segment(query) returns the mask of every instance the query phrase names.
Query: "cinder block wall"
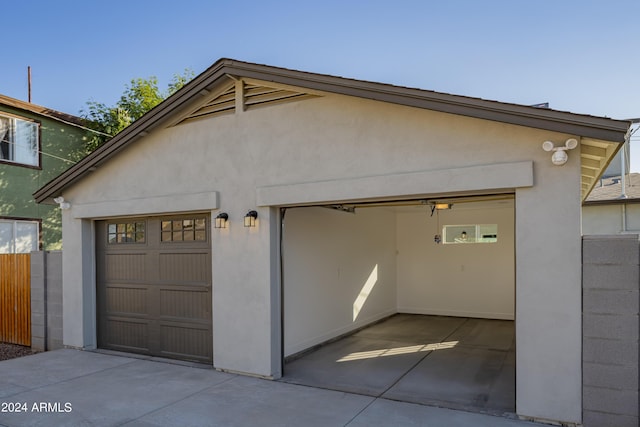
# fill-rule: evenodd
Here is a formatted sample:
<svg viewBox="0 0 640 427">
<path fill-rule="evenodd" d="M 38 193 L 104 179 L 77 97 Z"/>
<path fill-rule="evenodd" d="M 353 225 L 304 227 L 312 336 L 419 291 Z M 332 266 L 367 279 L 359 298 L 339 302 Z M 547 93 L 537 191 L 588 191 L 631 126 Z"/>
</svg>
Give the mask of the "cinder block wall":
<svg viewBox="0 0 640 427">
<path fill-rule="evenodd" d="M 42 351 L 63 348 L 62 311 L 62 252 L 58 251 L 49 252 L 31 252 L 31 313 L 32 349 Z"/>
<path fill-rule="evenodd" d="M 639 235 L 617 235 L 613 236 L 584 236 L 583 241 L 583 427 L 639 427 L 639 371 L 640 253 Z"/>
</svg>

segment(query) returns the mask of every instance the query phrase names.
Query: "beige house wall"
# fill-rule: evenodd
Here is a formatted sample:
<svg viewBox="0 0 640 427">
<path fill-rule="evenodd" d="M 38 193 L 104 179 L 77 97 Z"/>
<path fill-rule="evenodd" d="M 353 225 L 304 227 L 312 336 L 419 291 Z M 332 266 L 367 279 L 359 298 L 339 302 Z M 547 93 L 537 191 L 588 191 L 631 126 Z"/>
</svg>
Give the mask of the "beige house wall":
<svg viewBox="0 0 640 427">
<path fill-rule="evenodd" d="M 640 233 L 640 204 L 636 203 L 616 203 L 614 204 L 607 204 L 587 205 L 582 207 L 582 231 L 583 235 L 597 235 L 634 234 Z"/>
<path fill-rule="evenodd" d="M 581 292 L 580 221 L 580 169 L 579 148 L 569 153 L 569 162 L 561 167 L 552 165 L 549 154 L 540 149 L 544 140 L 560 142 L 574 136 L 337 95 L 326 96 L 196 121 L 149 134 L 62 194 L 73 206 L 63 213 L 64 239 L 64 344 L 88 349 L 96 346 L 94 250 L 93 220 L 112 216 L 194 211 L 228 212 L 230 220 L 228 229 L 212 231 L 214 360 L 215 368 L 269 377 L 281 376 L 279 228 L 280 216 L 274 206 L 395 197 L 433 197 L 463 193 L 515 192 L 517 382 L 517 411 L 519 415 L 578 423 L 581 419 Z M 259 212 L 257 228 L 243 228 L 241 219 L 250 208 Z"/>
</svg>

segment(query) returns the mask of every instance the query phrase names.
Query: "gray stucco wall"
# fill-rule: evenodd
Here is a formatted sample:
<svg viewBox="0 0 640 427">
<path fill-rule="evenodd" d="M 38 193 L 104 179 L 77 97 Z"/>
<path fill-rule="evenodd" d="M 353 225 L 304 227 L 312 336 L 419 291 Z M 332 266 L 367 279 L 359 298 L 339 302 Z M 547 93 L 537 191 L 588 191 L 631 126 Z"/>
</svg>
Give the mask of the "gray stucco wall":
<svg viewBox="0 0 640 427">
<path fill-rule="evenodd" d="M 31 253 L 31 306 L 32 328 L 32 349 L 42 351 L 63 348 L 62 299 L 62 251 L 40 252 Z"/>
<path fill-rule="evenodd" d="M 583 242 L 583 427 L 637 427 L 639 423 L 639 349 L 638 345 L 640 300 L 639 281 L 640 246 L 637 235 L 619 235 L 615 236 L 584 236 Z"/>
<path fill-rule="evenodd" d="M 580 154 L 575 150 L 563 167 L 554 166 L 540 144 L 546 140 L 558 142 L 577 136 L 327 93 L 313 99 L 247 110 L 238 107 L 235 113 L 198 120 L 150 132 L 61 194 L 72 206 L 63 212 L 64 246 L 64 345 L 87 349 L 97 347 L 96 323 L 95 220 L 113 217 L 194 212 L 228 213 L 230 221 L 227 229 L 212 234 L 213 308 L 213 336 L 214 368 L 276 379 L 281 376 L 281 306 L 279 235 L 280 227 L 279 207 L 370 201 L 419 199 L 432 200 L 456 194 L 515 194 L 516 271 L 517 413 L 530 418 L 580 424 L 582 412 L 582 314 L 580 205 Z M 245 228 L 240 222 L 250 208 L 259 212 L 257 227 Z M 548 206 L 553 206 L 552 222 Z"/>
</svg>

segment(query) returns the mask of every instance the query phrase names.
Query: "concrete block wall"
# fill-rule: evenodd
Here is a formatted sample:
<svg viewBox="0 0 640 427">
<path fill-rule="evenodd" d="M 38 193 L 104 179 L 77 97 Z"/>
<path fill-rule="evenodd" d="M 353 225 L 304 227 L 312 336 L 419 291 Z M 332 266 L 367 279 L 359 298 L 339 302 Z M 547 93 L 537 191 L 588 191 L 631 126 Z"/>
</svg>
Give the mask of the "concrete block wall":
<svg viewBox="0 0 640 427">
<path fill-rule="evenodd" d="M 31 252 L 31 313 L 32 349 L 42 351 L 63 348 L 62 309 L 62 254 L 59 250 L 49 252 Z"/>
<path fill-rule="evenodd" d="M 46 323 L 45 319 L 46 315 L 45 268 L 45 257 L 44 252 L 31 252 L 31 288 L 30 292 L 31 300 L 31 346 L 33 350 L 44 351 L 46 348 Z"/>
<path fill-rule="evenodd" d="M 583 427 L 636 427 L 640 425 L 639 410 L 639 380 L 640 288 L 640 244 L 637 235 L 617 235 L 613 236 L 584 236 L 583 242 Z"/>
</svg>

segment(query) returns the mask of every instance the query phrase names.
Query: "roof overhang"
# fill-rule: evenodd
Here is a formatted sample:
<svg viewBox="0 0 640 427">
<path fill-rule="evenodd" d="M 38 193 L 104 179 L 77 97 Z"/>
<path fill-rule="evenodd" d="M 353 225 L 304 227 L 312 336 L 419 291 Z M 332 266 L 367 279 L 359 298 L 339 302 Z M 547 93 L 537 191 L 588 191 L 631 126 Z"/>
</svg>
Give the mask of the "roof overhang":
<svg viewBox="0 0 640 427">
<path fill-rule="evenodd" d="M 594 187 L 605 170 L 623 145 L 622 143 L 600 140 L 589 138 L 582 138 L 580 145 L 581 169 L 581 200 L 584 202 Z"/>
<path fill-rule="evenodd" d="M 4 105 L 13 108 L 28 112 L 55 120 L 66 124 L 84 129 L 86 129 L 87 122 L 85 119 L 38 105 L 28 102 L 23 101 L 3 95 L 0 95 L 0 105 Z"/>
<path fill-rule="evenodd" d="M 630 122 L 487 100 L 333 76 L 299 71 L 227 59 L 220 59 L 177 92 L 119 133 L 102 146 L 34 193 L 37 202 L 41 203 L 60 195 L 62 191 L 126 148 L 129 144 L 157 129 L 175 124 L 177 117 L 183 117 L 193 111 L 214 93 L 224 91 L 237 79 L 253 79 L 285 86 L 304 88 L 308 91 L 340 94 L 476 118 L 570 134 L 580 137 L 585 151 L 582 160 L 590 165 L 583 179 L 582 193 L 584 199 L 621 144 L 626 140 Z"/>
</svg>

